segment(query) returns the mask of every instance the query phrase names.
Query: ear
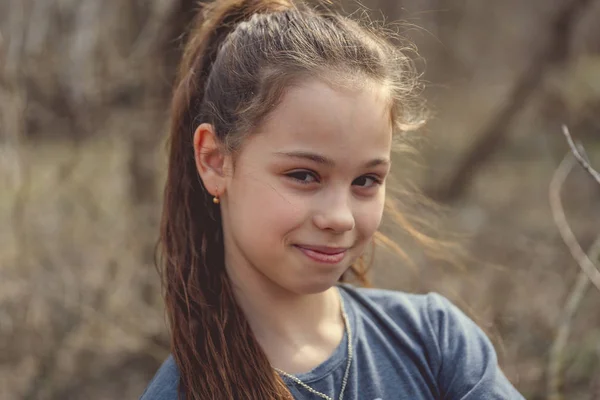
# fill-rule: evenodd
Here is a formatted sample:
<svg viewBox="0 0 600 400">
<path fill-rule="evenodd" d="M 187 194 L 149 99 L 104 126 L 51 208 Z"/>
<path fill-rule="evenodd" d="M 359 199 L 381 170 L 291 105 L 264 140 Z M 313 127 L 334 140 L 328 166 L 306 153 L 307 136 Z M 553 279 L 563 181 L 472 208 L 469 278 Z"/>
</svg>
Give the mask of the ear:
<svg viewBox="0 0 600 400">
<path fill-rule="evenodd" d="M 196 130 L 194 134 L 193 142 L 196 166 L 199 174 L 206 188 L 211 195 L 216 196 L 221 196 L 225 190 L 226 182 L 226 177 L 224 172 L 226 167 L 225 163 L 227 158 L 222 149 L 216 136 L 214 128 L 211 124 L 203 123 Z"/>
</svg>

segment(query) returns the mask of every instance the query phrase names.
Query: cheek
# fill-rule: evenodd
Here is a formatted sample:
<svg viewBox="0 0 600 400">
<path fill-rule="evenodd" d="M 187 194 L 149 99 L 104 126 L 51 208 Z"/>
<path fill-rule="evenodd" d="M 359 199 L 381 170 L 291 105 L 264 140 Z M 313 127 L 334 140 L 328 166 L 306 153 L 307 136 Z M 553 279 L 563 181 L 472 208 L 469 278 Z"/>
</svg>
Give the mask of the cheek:
<svg viewBox="0 0 600 400">
<path fill-rule="evenodd" d="M 355 214 L 355 223 L 361 237 L 368 240 L 373 236 L 379 227 L 381 222 L 384 208 L 384 198 L 382 198 L 361 206 Z"/>
<path fill-rule="evenodd" d="M 280 190 L 272 183 L 258 179 L 240 179 L 239 183 L 232 186 L 230 203 L 233 219 L 232 223 L 238 225 L 237 228 L 247 231 L 251 230 L 250 234 L 254 235 L 255 239 L 284 235 L 303 223 L 306 216 L 306 204 Z"/>
</svg>

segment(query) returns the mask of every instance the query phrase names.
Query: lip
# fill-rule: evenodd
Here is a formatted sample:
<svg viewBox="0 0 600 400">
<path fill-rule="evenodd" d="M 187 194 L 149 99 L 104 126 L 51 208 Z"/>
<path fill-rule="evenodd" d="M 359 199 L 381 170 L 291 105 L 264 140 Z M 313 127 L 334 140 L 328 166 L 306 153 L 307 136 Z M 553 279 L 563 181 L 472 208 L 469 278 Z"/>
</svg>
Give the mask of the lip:
<svg viewBox="0 0 600 400">
<path fill-rule="evenodd" d="M 320 263 L 331 264 L 336 264 L 342 261 L 345 257 L 348 248 L 342 247 L 315 246 L 305 245 L 295 245 L 295 247 L 299 249 L 304 254 L 311 259 Z"/>
</svg>

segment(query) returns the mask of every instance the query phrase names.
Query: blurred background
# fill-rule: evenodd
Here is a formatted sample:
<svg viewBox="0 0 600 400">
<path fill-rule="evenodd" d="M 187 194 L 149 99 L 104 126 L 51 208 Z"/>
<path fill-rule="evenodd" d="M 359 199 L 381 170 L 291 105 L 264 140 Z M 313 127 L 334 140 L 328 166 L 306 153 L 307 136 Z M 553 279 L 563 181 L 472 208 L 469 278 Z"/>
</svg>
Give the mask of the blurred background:
<svg viewBox="0 0 600 400">
<path fill-rule="evenodd" d="M 137 399 L 170 349 L 154 256 L 166 163 L 165 140 L 170 89 L 186 29 L 198 5 L 193 0 L 4 0 L 0 2 L 0 399 Z M 372 275 L 377 286 L 414 292 L 439 291 L 470 313 L 494 340 L 504 372 L 527 399 L 600 399 L 600 293 L 582 273 L 559 231 L 588 251 L 600 234 L 600 186 L 573 159 L 562 160 L 570 151 L 560 126 L 565 123 L 585 148 L 591 164 L 600 167 L 600 0 L 363 0 L 372 19 L 405 22 L 400 32 L 418 46 L 421 58 L 415 60 L 427 84 L 425 94 L 432 116 L 420 133 L 420 166 L 396 168 L 396 174 L 409 179 L 445 208 L 434 229 L 457 234 L 469 254 L 458 266 L 417 256 L 413 267 L 384 251 L 378 252 Z M 416 252 L 400 233 L 397 242 L 410 253 Z M 343 7 L 349 13 L 358 7 L 349 1 Z"/>
</svg>

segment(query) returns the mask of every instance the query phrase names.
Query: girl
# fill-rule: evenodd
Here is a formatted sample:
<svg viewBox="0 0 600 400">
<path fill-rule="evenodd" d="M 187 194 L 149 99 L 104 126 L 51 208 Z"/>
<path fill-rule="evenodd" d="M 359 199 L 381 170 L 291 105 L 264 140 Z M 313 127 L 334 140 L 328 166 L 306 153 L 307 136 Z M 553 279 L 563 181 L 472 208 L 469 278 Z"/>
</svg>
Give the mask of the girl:
<svg viewBox="0 0 600 400">
<path fill-rule="evenodd" d="M 362 254 L 375 235 L 382 218 L 393 133 L 409 129 L 414 122 L 411 99 L 415 84 L 408 59 L 381 37 L 346 18 L 282 0 L 219 0 L 205 7 L 189 38 L 173 100 L 169 167 L 165 193 L 161 239 L 164 256 L 165 297 L 172 336 L 172 352 L 142 396 L 143 400 L 208 399 L 362 399 L 366 400 L 427 399 L 522 399 L 499 369 L 493 347 L 480 329 L 439 294 L 413 295 L 381 290 L 356 288 L 341 282 L 350 275 L 366 283 Z"/>
</svg>

